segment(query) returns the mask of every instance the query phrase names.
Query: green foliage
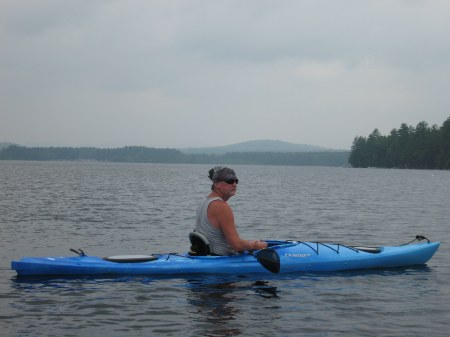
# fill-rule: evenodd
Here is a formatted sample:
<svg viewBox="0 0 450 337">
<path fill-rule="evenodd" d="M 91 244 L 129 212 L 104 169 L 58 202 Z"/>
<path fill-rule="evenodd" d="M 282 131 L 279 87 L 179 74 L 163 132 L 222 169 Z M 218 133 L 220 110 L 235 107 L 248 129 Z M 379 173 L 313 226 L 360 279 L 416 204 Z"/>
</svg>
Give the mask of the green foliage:
<svg viewBox="0 0 450 337">
<path fill-rule="evenodd" d="M 57 147 L 38 148 L 40 147 L 30 148 L 14 145 L 12 145 L 0 151 L 0 160 L 36 160 L 40 161 L 59 160 L 74 160 L 97 161 L 120 162 L 157 163 L 178 163 L 201 164 L 247 164 L 313 166 L 347 166 L 349 153 L 345 151 L 321 152 L 306 152 L 302 153 L 294 152 L 234 152 L 221 155 L 205 154 L 186 154 L 174 149 L 161 149 L 142 147 L 128 147 L 112 149 Z"/>
<path fill-rule="evenodd" d="M 377 128 L 366 138 L 359 136 L 354 138 L 349 158 L 349 162 L 352 167 L 364 167 L 406 168 L 423 169 L 450 169 L 450 116 L 439 129 L 437 125 L 429 126 L 425 121 L 421 122 L 415 127 L 409 126 L 403 123 L 398 130 L 394 128 L 388 136 L 382 136 Z"/>
</svg>

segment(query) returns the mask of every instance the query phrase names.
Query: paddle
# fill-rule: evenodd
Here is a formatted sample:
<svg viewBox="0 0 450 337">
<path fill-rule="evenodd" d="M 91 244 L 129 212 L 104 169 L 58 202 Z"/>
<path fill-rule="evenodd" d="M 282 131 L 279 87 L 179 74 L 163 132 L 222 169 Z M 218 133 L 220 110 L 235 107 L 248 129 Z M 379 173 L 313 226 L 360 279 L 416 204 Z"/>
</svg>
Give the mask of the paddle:
<svg viewBox="0 0 450 337">
<path fill-rule="evenodd" d="M 261 250 L 257 252 L 255 256 L 258 261 L 264 268 L 273 273 L 279 273 L 280 269 L 280 258 L 278 254 L 274 249 L 267 248 Z"/>
</svg>

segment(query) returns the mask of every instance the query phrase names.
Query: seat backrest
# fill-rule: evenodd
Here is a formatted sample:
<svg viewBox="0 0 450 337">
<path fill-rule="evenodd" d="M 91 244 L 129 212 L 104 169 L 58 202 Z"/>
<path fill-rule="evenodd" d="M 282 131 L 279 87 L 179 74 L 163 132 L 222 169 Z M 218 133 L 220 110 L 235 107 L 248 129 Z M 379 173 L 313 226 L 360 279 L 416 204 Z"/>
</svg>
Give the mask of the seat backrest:
<svg viewBox="0 0 450 337">
<path fill-rule="evenodd" d="M 190 233 L 189 234 L 189 238 L 191 245 L 190 253 L 191 255 L 204 256 L 212 254 L 211 253 L 209 240 L 202 234 L 197 232 L 192 232 Z"/>
</svg>

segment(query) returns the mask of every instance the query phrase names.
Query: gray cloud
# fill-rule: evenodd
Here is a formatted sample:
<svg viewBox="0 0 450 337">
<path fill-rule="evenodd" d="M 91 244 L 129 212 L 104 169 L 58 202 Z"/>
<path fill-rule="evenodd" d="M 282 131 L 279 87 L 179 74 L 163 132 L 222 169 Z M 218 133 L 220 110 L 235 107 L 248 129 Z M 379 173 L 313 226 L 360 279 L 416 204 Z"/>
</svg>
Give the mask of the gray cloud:
<svg viewBox="0 0 450 337">
<path fill-rule="evenodd" d="M 450 30 L 450 3 L 442 1 L 100 1 L 7 1 L 0 4 L 0 72 L 0 114 L 0 140 L 29 144 L 114 146 L 137 145 L 165 147 L 221 145 L 254 139 L 274 139 L 348 149 L 355 135 L 366 135 L 376 127 L 386 133 L 403 122 L 413 125 L 423 120 L 440 125 L 450 115 L 446 90 L 450 83 L 450 45 L 448 41 Z"/>
</svg>

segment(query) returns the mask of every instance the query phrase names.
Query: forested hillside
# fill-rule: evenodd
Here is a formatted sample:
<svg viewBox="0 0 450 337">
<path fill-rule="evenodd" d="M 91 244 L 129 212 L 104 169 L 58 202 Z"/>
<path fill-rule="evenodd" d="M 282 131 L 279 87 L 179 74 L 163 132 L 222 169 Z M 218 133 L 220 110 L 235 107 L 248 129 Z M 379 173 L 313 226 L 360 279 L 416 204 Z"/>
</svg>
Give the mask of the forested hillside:
<svg viewBox="0 0 450 337">
<path fill-rule="evenodd" d="M 239 152 L 227 153 L 222 155 L 200 154 L 187 154 L 175 149 L 163 149 L 143 147 L 136 146 L 112 149 L 86 148 L 58 147 L 32 147 L 34 148 L 12 145 L 0 151 L 0 160 L 34 160 L 39 161 L 62 160 L 73 160 L 123 162 L 152 163 L 177 163 L 200 164 L 243 164 L 266 165 L 323 166 L 348 166 L 349 151 L 293 153 L 295 152 Z"/>
<path fill-rule="evenodd" d="M 349 162 L 353 167 L 373 167 L 423 169 L 450 169 L 450 116 L 441 127 L 434 125 L 430 127 L 425 121 L 418 123 L 416 127 L 406 125 L 404 122 L 399 129 L 393 129 L 388 136 L 382 135 L 377 128 L 367 137 L 355 137 L 350 153 Z"/>
</svg>

